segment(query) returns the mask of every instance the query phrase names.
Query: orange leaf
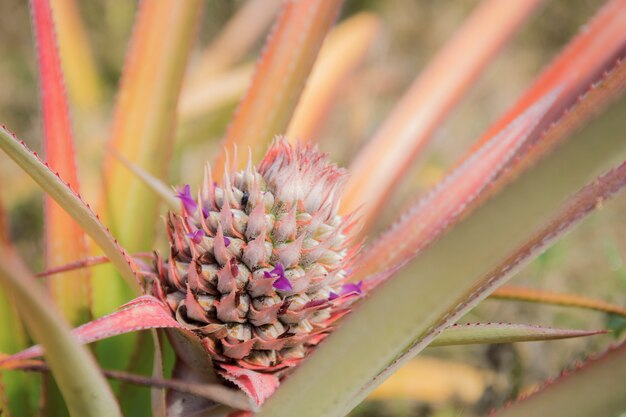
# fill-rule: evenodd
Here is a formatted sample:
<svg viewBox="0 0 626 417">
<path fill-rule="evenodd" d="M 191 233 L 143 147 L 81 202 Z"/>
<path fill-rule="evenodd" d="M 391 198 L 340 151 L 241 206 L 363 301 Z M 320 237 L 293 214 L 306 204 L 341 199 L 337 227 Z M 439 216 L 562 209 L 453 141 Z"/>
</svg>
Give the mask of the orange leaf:
<svg viewBox="0 0 626 417">
<path fill-rule="evenodd" d="M 226 153 L 235 146 L 243 150 L 233 162 L 235 166 L 243 165 L 247 156 L 247 147 L 251 148 L 254 156 L 262 155 L 273 137 L 284 132 L 294 111 L 324 39 L 339 11 L 342 1 L 336 0 L 286 0 L 283 6 L 282 12 L 266 43 L 263 55 L 260 60 L 251 86 L 238 109 L 222 143 L 222 149 L 214 165 L 214 177 L 220 181 L 226 161 Z"/>
<path fill-rule="evenodd" d="M 237 12 L 226 24 L 219 34 L 204 51 L 199 64 L 192 72 L 188 84 L 190 90 L 194 90 L 197 84 L 203 84 L 206 79 L 236 63 L 253 47 L 263 33 L 267 29 L 280 8 L 281 0 L 247 0 Z"/>
<path fill-rule="evenodd" d="M 350 169 L 351 173 L 341 210 L 346 214 L 361 206 L 363 219 L 367 227 L 384 205 L 394 187 L 446 117 L 459 102 L 485 68 L 541 1 L 539 0 L 504 2 L 497 0 L 489 0 L 482 3 L 413 83 L 409 90 L 371 140 L 352 163 Z"/>
<path fill-rule="evenodd" d="M 31 4 L 34 29 L 37 42 L 37 51 L 41 89 L 41 104 L 43 115 L 44 148 L 47 162 L 51 169 L 57 171 L 74 189 L 78 189 L 78 178 L 75 160 L 73 137 L 59 56 L 56 41 L 52 12 L 48 0 L 32 0 Z M 46 264 L 48 268 L 65 264 L 75 259 L 85 257 L 87 252 L 84 231 L 56 202 L 46 195 L 45 202 L 45 246 Z M 75 323 L 85 320 L 89 316 L 90 302 L 90 279 L 86 271 L 75 271 L 52 279 L 48 282 L 50 291 L 64 314 L 69 320 Z"/>
<path fill-rule="evenodd" d="M 80 12 L 74 0 L 51 0 L 54 18 L 55 19 L 62 65 L 65 75 L 70 97 L 81 109 L 93 110 L 101 105 L 102 95 L 102 87 L 84 26 L 80 16 Z"/>
<path fill-rule="evenodd" d="M 626 317 L 626 308 L 603 301 L 580 295 L 575 294 L 561 293 L 523 287 L 511 286 L 504 286 L 494 291 L 489 297 L 494 299 L 520 301 L 558 305 L 569 307 L 575 307 L 600 311 L 601 312 L 619 315 Z"/>
<path fill-rule="evenodd" d="M 291 121 L 286 136 L 293 145 L 298 141 L 305 143 L 314 139 L 333 103 L 334 98 L 350 73 L 352 73 L 363 59 L 379 29 L 380 23 L 378 17 L 371 13 L 363 12 L 341 22 L 328 36 L 320 52 L 319 58 L 314 66 L 310 77 Z"/>
<path fill-rule="evenodd" d="M 603 72 L 614 66 L 617 59 L 624 57 L 624 45 L 626 45 L 626 0 L 612 0 L 603 7 L 591 21 L 587 23 L 556 59 L 541 74 L 511 109 L 495 123 L 489 129 L 476 144 L 475 148 L 489 139 L 532 104 L 537 99 L 558 86 L 563 87 L 563 92 L 556 106 L 562 111 L 587 90 L 594 81 L 601 78 Z"/>
</svg>

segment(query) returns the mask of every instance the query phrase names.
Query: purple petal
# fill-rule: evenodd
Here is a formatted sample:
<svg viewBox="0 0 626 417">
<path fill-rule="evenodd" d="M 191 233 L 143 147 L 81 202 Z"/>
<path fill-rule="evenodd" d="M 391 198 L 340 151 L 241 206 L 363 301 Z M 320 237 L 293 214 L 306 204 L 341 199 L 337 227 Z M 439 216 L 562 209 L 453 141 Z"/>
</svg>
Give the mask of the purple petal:
<svg viewBox="0 0 626 417">
<path fill-rule="evenodd" d="M 192 214 L 196 211 L 197 207 L 197 203 L 196 202 L 191 195 L 191 192 L 189 184 L 185 184 L 182 190 L 179 189 L 177 196 L 182 202 L 186 211 L 190 214 Z"/>
<path fill-rule="evenodd" d="M 202 239 L 205 235 L 204 231 L 200 229 L 187 233 L 187 235 L 194 243 L 198 244 L 202 242 Z"/>
<path fill-rule="evenodd" d="M 328 299 L 330 301 L 337 299 L 339 296 L 338 294 L 334 292 L 330 292 Z"/>
<path fill-rule="evenodd" d="M 231 243 L 230 239 L 228 237 L 224 237 L 224 241 L 225 247 L 229 247 L 229 246 Z"/>
<path fill-rule="evenodd" d="M 273 287 L 279 290 L 285 291 L 289 291 L 293 289 L 293 288 L 290 282 L 286 277 L 282 276 L 281 276 L 273 283 Z"/>
<path fill-rule="evenodd" d="M 356 283 L 347 283 L 341 286 L 340 295 L 344 295 L 353 293 L 356 294 L 361 294 L 362 292 L 362 287 L 363 283 L 364 282 L 360 281 Z"/>
<path fill-rule="evenodd" d="M 285 277 L 285 272 L 284 267 L 282 263 L 278 262 L 275 266 L 270 272 L 272 275 L 281 277 Z"/>
<path fill-rule="evenodd" d="M 270 272 L 266 271 L 263 272 L 264 278 L 269 278 L 267 279 L 273 278 L 272 274 Z"/>
</svg>

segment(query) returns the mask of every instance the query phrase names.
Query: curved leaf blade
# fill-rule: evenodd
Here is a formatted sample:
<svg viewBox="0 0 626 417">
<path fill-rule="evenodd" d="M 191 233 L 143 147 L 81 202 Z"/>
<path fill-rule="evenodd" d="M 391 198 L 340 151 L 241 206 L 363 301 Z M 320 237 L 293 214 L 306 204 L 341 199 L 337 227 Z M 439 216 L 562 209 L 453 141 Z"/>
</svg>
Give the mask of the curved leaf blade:
<svg viewBox="0 0 626 417">
<path fill-rule="evenodd" d="M 482 2 L 453 37 L 431 61 L 429 65 L 415 80 L 409 90 L 350 166 L 351 175 L 342 204 L 342 212 L 348 213 L 363 205 L 362 214 L 366 228 L 388 199 L 390 192 L 445 118 L 459 102 L 488 64 L 504 46 L 507 41 L 533 12 L 540 2 L 535 0 L 510 2 L 492 0 Z M 373 188 L 377 193 L 370 193 Z"/>
<path fill-rule="evenodd" d="M 340 88 L 363 59 L 380 28 L 379 18 L 374 13 L 362 12 L 341 22 L 330 32 L 321 49 L 318 60 L 314 64 L 311 74 L 287 129 L 286 137 L 293 144 L 299 142 L 304 143 L 314 140 L 324 121 Z"/>
<path fill-rule="evenodd" d="M 408 211 L 380 237 L 367 248 L 359 259 L 359 276 L 365 276 L 412 257 L 428 245 L 446 229 L 463 215 L 466 208 L 497 178 L 528 144 L 533 138 L 537 128 L 559 96 L 559 90 L 552 92 L 526 111 L 488 142 L 475 152 L 458 167 L 443 179 L 435 188 Z"/>
<path fill-rule="evenodd" d="M 10 132 L 4 126 L 0 126 L 0 148 L 10 157 L 46 191 L 59 205 L 65 209 L 68 213 L 96 243 L 103 251 L 115 266 L 119 272 L 126 280 L 129 286 L 139 292 L 140 286 L 134 271 L 132 260 L 118 244 L 91 209 L 61 178 L 50 170 L 44 163 Z"/>
<path fill-rule="evenodd" d="M 171 314 L 163 303 L 151 296 L 141 296 L 125 305 L 120 310 L 85 324 L 73 330 L 74 336 L 79 343 L 86 344 L 123 334 L 149 329 L 164 328 L 181 328 L 180 324 L 172 318 Z M 43 346 L 33 346 L 25 350 L 13 355 L 0 359 L 0 366 L 11 367 L 20 362 L 41 356 L 44 352 Z"/>
<path fill-rule="evenodd" d="M 189 88 L 185 88 L 184 94 L 206 82 L 207 78 L 228 68 L 245 56 L 271 24 L 272 20 L 279 10 L 282 2 L 281 0 L 249 0 L 244 3 L 236 13 L 226 24 L 219 34 L 203 52 L 199 64 L 193 70 L 188 83 Z"/>
<path fill-rule="evenodd" d="M 102 104 L 103 88 L 86 31 L 80 16 L 80 12 L 75 0 L 51 0 L 54 18 L 57 23 L 56 28 L 62 65 L 70 97 L 79 109 L 94 110 Z"/>
<path fill-rule="evenodd" d="M 46 348 L 46 357 L 72 415 L 91 417 L 122 416 L 117 403 L 108 385 L 88 351 L 77 342 L 72 335 L 69 328 L 57 312 L 51 308 L 52 304 L 23 265 L 17 261 L 16 255 L 7 247 L 2 247 L 0 251 L 0 281 L 5 289 L 9 291 L 15 300 L 30 334 Z"/>
<path fill-rule="evenodd" d="M 238 109 L 222 143 L 221 151 L 213 165 L 215 179 L 219 182 L 228 159 L 226 153 L 236 147 L 243 150 L 232 163 L 235 166 L 244 165 L 248 147 L 252 150 L 254 159 L 262 154 L 266 147 L 275 136 L 284 132 L 294 111 L 324 39 L 338 14 L 343 1 L 339 0 L 288 0 L 283 3 L 282 12 L 266 42 L 263 55 L 260 59 L 251 85 Z"/>
</svg>

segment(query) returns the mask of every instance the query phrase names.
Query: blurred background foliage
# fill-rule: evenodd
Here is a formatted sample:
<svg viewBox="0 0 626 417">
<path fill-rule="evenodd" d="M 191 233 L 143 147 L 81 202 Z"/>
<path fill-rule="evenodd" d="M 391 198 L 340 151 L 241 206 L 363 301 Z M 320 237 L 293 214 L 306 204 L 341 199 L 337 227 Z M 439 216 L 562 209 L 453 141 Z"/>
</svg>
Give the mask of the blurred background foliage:
<svg viewBox="0 0 626 417">
<path fill-rule="evenodd" d="M 614 340 L 626 325 L 623 319 L 587 311 L 534 304 L 487 300 L 460 322 L 520 322 L 570 328 L 614 328 L 614 336 L 519 344 L 429 349 L 425 355 L 402 370 L 355 411 L 354 416 L 479 416 L 521 393 L 533 389 L 541 381 L 557 375 L 564 366 L 584 357 L 584 352 L 599 351 Z M 336 161 L 345 165 L 388 113 L 415 76 L 479 2 L 472 0 L 397 0 L 393 1 L 351 0 L 345 5 L 342 18 L 368 10 L 379 16 L 381 24 L 363 62 L 343 83 L 325 125 L 320 127 L 319 143 Z M 417 193 L 426 191 L 470 145 L 512 102 L 603 2 L 599 0 L 548 0 L 480 79 L 459 108 L 452 115 L 387 206 L 377 225 L 379 230 L 407 206 Z M 582 225 L 524 269 L 511 283 L 534 288 L 582 294 L 626 306 L 626 223 L 622 212 L 626 209 L 626 194 L 616 198 L 609 206 L 590 216 Z M 100 81 L 92 105 L 77 105 L 77 96 L 70 91 L 82 189 L 90 202 L 98 196 L 97 182 L 116 92 L 137 4 L 130 1 L 93 0 L 79 3 Z M 41 133 L 34 51 L 27 2 L 20 0 L 1 0 L 0 13 L 0 120 L 36 150 L 41 150 Z M 238 94 L 230 95 L 196 117 L 180 115 L 176 150 L 170 175 L 171 183 L 199 183 L 204 162 L 212 157 L 237 102 Z M 4 156 L 0 155 L 1 192 L 8 209 L 11 237 L 34 272 L 42 269 L 42 191 Z M 243 2 L 207 1 L 190 68 L 197 64 L 204 49 Z M 263 37 L 242 63 L 225 70 L 221 75 L 240 73 L 235 90 L 244 91 L 250 71 L 245 69 L 258 55 Z M 423 295 L 415 294 L 416 304 Z"/>
</svg>

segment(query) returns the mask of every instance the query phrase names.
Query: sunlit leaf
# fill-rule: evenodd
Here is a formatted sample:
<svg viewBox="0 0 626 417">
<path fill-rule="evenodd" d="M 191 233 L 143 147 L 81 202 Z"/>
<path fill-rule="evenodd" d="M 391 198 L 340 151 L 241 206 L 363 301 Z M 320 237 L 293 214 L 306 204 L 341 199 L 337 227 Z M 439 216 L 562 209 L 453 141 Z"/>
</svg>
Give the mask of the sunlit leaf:
<svg viewBox="0 0 626 417">
<path fill-rule="evenodd" d="M 497 289 L 490 296 L 491 299 L 522 301 L 545 304 L 560 305 L 560 306 L 581 308 L 594 310 L 610 314 L 626 317 L 626 308 L 600 300 L 576 294 L 562 293 L 523 287 L 513 286 L 506 286 Z"/>
<path fill-rule="evenodd" d="M 341 416 L 346 414 L 389 375 L 430 343 L 442 329 L 451 324 L 504 281 L 515 270 L 510 265 L 518 265 L 510 261 L 497 277 L 490 275 L 494 267 L 511 256 L 516 256 L 513 261 L 528 260 L 528 256 L 518 256 L 518 249 L 525 245 L 559 209 L 571 194 L 626 157 L 626 143 L 624 139 L 626 100 L 622 100 L 574 136 L 507 187 L 469 215 L 452 230 L 435 242 L 410 263 L 410 269 L 406 269 L 374 290 L 341 325 L 281 386 L 265 404 L 258 416 L 282 415 L 315 416 Z M 568 216 L 547 237 L 558 235 L 590 208 L 577 208 L 572 216 Z M 617 190 L 626 182 L 624 167 L 614 185 Z M 604 194 L 612 194 L 601 188 Z M 550 241 L 546 238 L 539 243 Z"/>
<path fill-rule="evenodd" d="M 492 0 L 481 3 L 454 36 L 432 60 L 429 65 L 416 79 L 411 87 L 370 141 L 351 164 L 351 175 L 341 209 L 347 213 L 363 205 L 362 217 L 367 226 L 388 200 L 390 192 L 451 110 L 456 106 L 478 77 L 540 2 L 535 0 L 510 2 Z M 377 193 L 370 193 L 373 188 Z"/>
<path fill-rule="evenodd" d="M 478 146 L 488 140 L 538 99 L 558 86 L 564 89 L 556 106 L 561 112 L 570 106 L 571 102 L 586 92 L 594 81 L 601 78 L 602 73 L 615 65 L 615 61 L 623 56 L 623 50 L 626 43 L 626 33 L 622 30 L 626 22 L 626 0 L 610 0 L 588 23 L 581 27 L 580 32 L 567 46 L 553 62 L 542 72 L 511 109 L 494 123 L 476 144 Z M 576 71 L 571 70 L 576 67 Z"/>
<path fill-rule="evenodd" d="M 527 108 L 524 113 L 494 137 L 473 152 L 424 198 L 417 200 L 414 204 L 393 226 L 371 245 L 367 249 L 361 257 L 363 271 L 374 271 L 405 258 L 410 253 L 416 254 L 444 232 L 459 219 L 461 214 L 466 215 L 483 201 L 515 178 L 544 155 L 552 150 L 604 108 L 611 104 L 625 89 L 626 79 L 626 64 L 619 60 L 611 70 L 602 75 L 579 100 L 573 100 L 572 107 L 562 114 L 553 107 L 562 104 L 561 100 L 563 88 L 559 88 L 560 93 L 556 95 L 552 92 L 554 99 L 551 108 L 545 110 L 542 119 L 536 121 L 538 125 L 525 139 L 525 143 L 518 144 L 517 154 L 503 154 L 506 158 L 481 161 L 476 159 L 476 155 L 492 142 L 499 140 L 499 136 L 506 134 L 507 130 L 535 108 L 537 104 Z M 486 180 L 485 175 L 489 177 L 488 182 L 477 182 L 478 187 L 472 188 L 472 183 L 461 193 L 453 187 L 467 183 L 464 176 L 459 174 L 470 164 L 480 165 L 469 178 Z M 404 246 L 405 250 L 395 251 L 392 243 L 394 239 L 413 244 Z M 436 204 L 429 204 L 438 195 L 448 202 L 445 208 Z M 544 131 L 544 126 L 551 121 L 550 127 Z M 405 236 L 400 240 L 399 233 Z"/>
<path fill-rule="evenodd" d="M 429 244 L 462 215 L 466 207 L 501 174 L 533 137 L 536 129 L 557 98 L 559 93 L 556 90 L 533 106 L 504 129 L 501 133 L 485 144 L 440 182 L 437 186 L 406 213 L 388 230 L 368 247 L 360 258 L 359 269 L 359 276 L 363 276 L 412 257 Z"/>
<path fill-rule="evenodd" d="M 554 417 L 613 417 L 626 410 L 626 387 L 620 382 L 626 373 L 626 343 L 619 346 L 582 364 L 577 365 L 573 371 L 564 371 L 559 378 L 543 387 L 536 392 L 520 399 L 516 402 L 495 413 L 493 417 L 520 417 L 544 415 Z"/>
<path fill-rule="evenodd" d="M 117 403 L 109 387 L 90 354 L 73 337 L 69 328 L 58 313 L 52 308 L 52 304 L 34 279 L 10 249 L 5 246 L 0 251 L 0 282 L 16 301 L 21 315 L 31 335 L 46 348 L 46 359 L 61 390 L 71 414 L 77 416 L 92 416 L 97 417 L 121 416 Z"/>
<path fill-rule="evenodd" d="M 169 159 L 172 152 L 176 114 L 176 106 L 189 54 L 195 35 L 202 2 L 198 0 L 181 1 L 164 0 L 155 2 L 149 1 L 141 2 L 130 48 L 128 52 L 116 107 L 109 146 L 113 150 L 162 181 L 167 179 Z M 107 219 L 123 246 L 131 251 L 147 250 L 151 249 L 158 213 L 158 198 L 138 179 L 133 175 L 112 155 L 107 155 L 104 172 L 108 214 Z"/>
<path fill-rule="evenodd" d="M 234 103 L 243 96 L 252 76 L 254 68 L 251 64 L 244 64 L 241 66 L 233 69 L 227 72 L 219 74 L 187 91 L 182 95 L 178 105 L 178 110 L 180 118 L 179 123 L 184 126 L 200 119 L 210 113 L 216 110 Z"/>
<path fill-rule="evenodd" d="M 291 143 L 312 141 L 323 124 L 324 118 L 330 109 L 336 96 L 348 77 L 363 59 L 380 27 L 379 19 L 374 13 L 363 12 L 345 20 L 330 32 L 320 51 L 319 57 L 313 68 L 309 79 L 287 130 L 286 136 Z"/>
<path fill-rule="evenodd" d="M 263 54 L 259 61 L 251 86 L 242 101 L 227 132 L 221 147 L 222 151 L 213 165 L 215 180 L 220 181 L 227 160 L 225 152 L 232 152 L 234 145 L 243 150 L 233 162 L 235 166 L 243 165 L 247 156 L 247 150 L 249 146 L 256 158 L 261 155 L 274 136 L 285 132 L 326 34 L 333 23 L 343 2 L 339 0 L 289 0 L 284 2 L 281 14 L 266 42 Z"/>
<path fill-rule="evenodd" d="M 116 155 L 120 162 L 138 178 L 156 195 L 167 205 L 170 210 L 180 210 L 180 200 L 177 199 L 174 191 L 168 186 L 160 180 L 127 159 L 120 155 Z"/>
<path fill-rule="evenodd" d="M 217 36 L 203 52 L 200 62 L 193 70 L 185 89 L 184 94 L 203 84 L 216 73 L 224 70 L 237 62 L 248 53 L 267 29 L 280 8 L 282 0 L 247 0 L 226 24 Z"/>
<path fill-rule="evenodd" d="M 52 6 L 58 39 L 63 71 L 71 100 L 81 109 L 93 110 L 102 104 L 102 85 L 86 31 L 80 15 L 80 11 L 75 0 L 50 0 Z"/>
</svg>

